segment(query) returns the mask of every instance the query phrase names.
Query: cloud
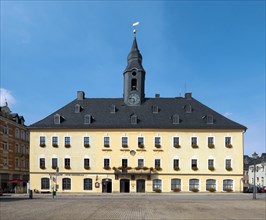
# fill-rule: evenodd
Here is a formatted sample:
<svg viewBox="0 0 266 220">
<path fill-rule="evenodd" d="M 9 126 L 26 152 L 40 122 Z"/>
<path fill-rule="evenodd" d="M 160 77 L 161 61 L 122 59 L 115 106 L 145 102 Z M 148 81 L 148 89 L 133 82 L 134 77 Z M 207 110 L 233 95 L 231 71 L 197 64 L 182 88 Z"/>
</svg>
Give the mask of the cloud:
<svg viewBox="0 0 266 220">
<path fill-rule="evenodd" d="M 3 88 L 0 88 L 0 103 L 2 107 L 6 101 L 10 106 L 11 103 L 11 105 L 16 103 L 16 102 L 15 98 L 11 95 L 11 91 L 8 90 Z"/>
<path fill-rule="evenodd" d="M 224 113 L 224 115 L 225 117 L 229 117 L 233 115 L 233 113 L 229 112 L 228 112 Z"/>
</svg>

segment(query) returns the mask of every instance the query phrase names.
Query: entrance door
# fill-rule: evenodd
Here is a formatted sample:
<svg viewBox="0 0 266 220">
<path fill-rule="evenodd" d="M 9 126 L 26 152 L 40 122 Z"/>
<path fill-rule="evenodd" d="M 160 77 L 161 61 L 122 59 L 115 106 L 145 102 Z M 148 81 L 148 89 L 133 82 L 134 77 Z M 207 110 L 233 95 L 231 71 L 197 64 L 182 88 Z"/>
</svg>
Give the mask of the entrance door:
<svg viewBox="0 0 266 220">
<path fill-rule="evenodd" d="M 120 192 L 123 193 L 129 193 L 130 191 L 130 180 L 128 179 L 121 179 L 120 182 Z"/>
<path fill-rule="evenodd" d="M 102 182 L 102 192 L 105 193 L 112 193 L 112 180 L 107 178 L 105 179 L 103 179 Z"/>
<path fill-rule="evenodd" d="M 145 180 L 143 179 L 138 179 L 137 182 L 137 192 L 142 193 L 140 192 L 144 193 L 145 191 Z"/>
</svg>

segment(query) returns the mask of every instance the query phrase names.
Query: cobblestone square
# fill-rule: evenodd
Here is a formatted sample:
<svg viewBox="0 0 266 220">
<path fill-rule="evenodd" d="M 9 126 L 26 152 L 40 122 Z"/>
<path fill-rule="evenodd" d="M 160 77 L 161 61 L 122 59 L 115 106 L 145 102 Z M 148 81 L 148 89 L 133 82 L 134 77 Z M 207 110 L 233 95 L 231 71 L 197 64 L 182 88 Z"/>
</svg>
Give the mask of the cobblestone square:
<svg viewBox="0 0 266 220">
<path fill-rule="evenodd" d="M 76 219 L 74 220 L 85 219 L 200 219 L 247 219 L 251 220 L 260 219 L 266 220 L 266 194 L 257 194 L 257 200 L 252 200 L 252 194 L 201 194 L 189 193 L 165 194 L 102 194 L 84 195 L 58 194 L 54 200 L 51 194 L 33 194 L 34 199 L 29 199 L 27 195 L 12 195 L 0 197 L 1 201 L 0 208 L 0 220 L 13 220 L 58 219 Z"/>
</svg>

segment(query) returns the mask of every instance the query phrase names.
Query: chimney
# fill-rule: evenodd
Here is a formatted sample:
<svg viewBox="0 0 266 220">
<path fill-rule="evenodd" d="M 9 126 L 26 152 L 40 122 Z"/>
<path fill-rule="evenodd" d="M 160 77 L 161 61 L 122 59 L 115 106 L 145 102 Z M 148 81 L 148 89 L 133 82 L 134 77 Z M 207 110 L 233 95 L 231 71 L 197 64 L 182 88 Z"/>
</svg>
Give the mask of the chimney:
<svg viewBox="0 0 266 220">
<path fill-rule="evenodd" d="M 77 91 L 77 100 L 84 100 L 85 96 L 85 93 L 82 91 Z"/>
<path fill-rule="evenodd" d="M 185 98 L 186 100 L 190 100 L 192 97 L 192 93 L 185 93 Z"/>
<path fill-rule="evenodd" d="M 155 94 L 155 98 L 160 98 L 160 94 Z"/>
</svg>

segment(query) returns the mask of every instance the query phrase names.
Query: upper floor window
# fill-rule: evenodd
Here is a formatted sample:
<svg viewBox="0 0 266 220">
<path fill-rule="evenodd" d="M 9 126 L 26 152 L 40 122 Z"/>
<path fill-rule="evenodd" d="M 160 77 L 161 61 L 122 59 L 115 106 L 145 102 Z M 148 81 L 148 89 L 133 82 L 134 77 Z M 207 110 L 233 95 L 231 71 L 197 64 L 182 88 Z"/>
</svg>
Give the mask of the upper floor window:
<svg viewBox="0 0 266 220">
<path fill-rule="evenodd" d="M 138 166 L 139 168 L 143 168 L 144 166 L 144 159 L 138 159 Z"/>
<path fill-rule="evenodd" d="M 231 148 L 232 147 L 231 138 L 232 137 L 225 137 L 225 146 L 229 148 Z"/>
<path fill-rule="evenodd" d="M 86 147 L 90 147 L 90 137 L 84 137 L 84 146 Z"/>
<path fill-rule="evenodd" d="M 54 124 L 60 124 L 61 120 L 61 116 L 59 114 L 55 114 L 54 117 Z"/>
<path fill-rule="evenodd" d="M 40 136 L 40 146 L 43 147 L 46 145 L 46 140 L 45 136 Z"/>
<path fill-rule="evenodd" d="M 154 163 L 155 161 L 155 165 L 154 165 L 156 170 L 161 170 L 161 160 L 159 159 L 155 159 Z"/>
<path fill-rule="evenodd" d="M 133 78 L 131 81 L 131 90 L 136 90 L 137 88 L 137 79 Z"/>
<path fill-rule="evenodd" d="M 39 162 L 41 162 L 39 164 L 41 169 L 45 169 L 45 158 L 40 158 Z"/>
<path fill-rule="evenodd" d="M 153 105 L 152 108 L 152 112 L 154 113 L 158 113 L 159 111 L 159 109 L 157 105 Z"/>
<path fill-rule="evenodd" d="M 104 169 L 110 169 L 110 159 L 109 158 L 105 158 L 104 161 Z"/>
<path fill-rule="evenodd" d="M 178 148 L 180 147 L 179 141 L 179 137 L 173 137 L 173 147 Z"/>
<path fill-rule="evenodd" d="M 208 137 L 208 147 L 210 148 L 214 148 L 214 138 L 212 137 Z"/>
<path fill-rule="evenodd" d="M 71 163 L 70 158 L 65 158 L 64 161 L 64 165 L 65 169 L 70 169 L 71 167 Z"/>
<path fill-rule="evenodd" d="M 8 134 L 8 128 L 9 127 L 5 126 L 3 128 L 3 134 Z"/>
<path fill-rule="evenodd" d="M 213 115 L 207 115 L 207 124 L 213 124 Z"/>
<path fill-rule="evenodd" d="M 208 159 L 208 169 L 212 171 L 214 170 L 214 160 L 212 159 Z"/>
<path fill-rule="evenodd" d="M 58 166 L 58 159 L 56 158 L 52 158 L 52 169 L 56 169 Z"/>
<path fill-rule="evenodd" d="M 70 137 L 65 137 L 65 147 L 70 147 L 71 143 L 70 142 Z"/>
<path fill-rule="evenodd" d="M 15 137 L 18 138 L 20 137 L 19 130 L 17 127 L 15 130 Z"/>
<path fill-rule="evenodd" d="M 52 138 L 52 144 L 54 147 L 58 147 L 58 137 L 54 136 Z"/>
<path fill-rule="evenodd" d="M 179 159 L 174 159 L 173 162 L 173 169 L 175 170 L 179 170 L 180 169 L 179 166 Z"/>
<path fill-rule="evenodd" d="M 197 137 L 192 137 L 191 140 L 191 146 L 194 148 L 198 148 L 197 139 Z"/>
<path fill-rule="evenodd" d="M 172 123 L 175 124 L 179 124 L 179 115 L 178 114 L 174 114 L 172 118 Z"/>
<path fill-rule="evenodd" d="M 80 113 L 81 111 L 81 106 L 78 104 L 76 104 L 75 107 L 75 113 Z"/>
<path fill-rule="evenodd" d="M 225 166 L 226 170 L 231 171 L 232 170 L 231 159 L 226 159 L 225 162 Z"/>
<path fill-rule="evenodd" d="M 110 147 L 110 137 L 104 137 L 104 147 Z"/>
<path fill-rule="evenodd" d="M 122 137 L 122 147 L 128 147 L 128 137 Z"/>
<path fill-rule="evenodd" d="M 144 138 L 142 137 L 138 137 L 138 146 L 139 148 L 143 148 L 144 146 Z"/>
<path fill-rule="evenodd" d="M 7 142 L 3 142 L 3 149 L 4 151 L 8 151 L 8 147 L 9 149 L 8 144 Z"/>
<path fill-rule="evenodd" d="M 159 137 L 155 137 L 155 146 L 156 148 L 160 148 L 161 146 L 161 138 Z"/>
<path fill-rule="evenodd" d="M 191 162 L 191 168 L 194 170 L 198 170 L 197 163 L 197 159 L 192 159 Z"/>
<path fill-rule="evenodd" d="M 21 133 L 21 139 L 24 140 L 25 140 L 25 131 L 22 130 Z"/>
<path fill-rule="evenodd" d="M 84 161 L 84 168 L 86 169 L 90 169 L 90 159 L 89 158 L 85 158 Z"/>
<path fill-rule="evenodd" d="M 131 115 L 130 120 L 131 120 L 131 124 L 137 124 L 138 119 L 137 116 L 138 115 Z"/>
</svg>

